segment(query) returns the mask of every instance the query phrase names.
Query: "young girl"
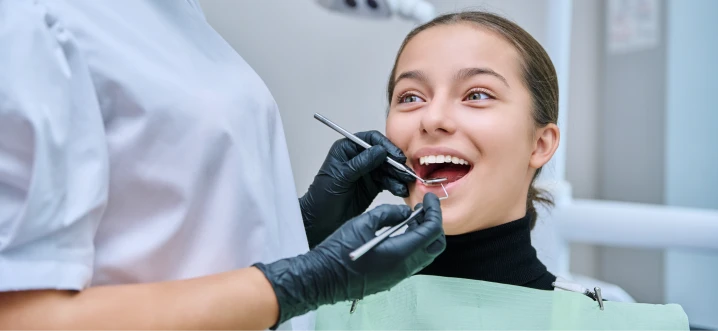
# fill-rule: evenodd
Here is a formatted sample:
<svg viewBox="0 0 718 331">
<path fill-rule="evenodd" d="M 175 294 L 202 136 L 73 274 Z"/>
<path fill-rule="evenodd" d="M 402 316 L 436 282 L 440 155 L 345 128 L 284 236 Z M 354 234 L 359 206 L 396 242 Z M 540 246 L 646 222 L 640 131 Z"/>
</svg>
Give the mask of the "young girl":
<svg viewBox="0 0 718 331">
<path fill-rule="evenodd" d="M 557 126 L 558 112 L 558 86 L 556 72 L 548 55 L 539 43 L 519 26 L 501 17 L 486 12 L 464 12 L 441 16 L 409 33 L 400 48 L 388 84 L 389 108 L 386 129 L 387 137 L 406 153 L 408 165 L 422 178 L 448 177 L 445 186 L 450 198 L 442 202 L 443 222 L 447 240 L 446 250 L 420 274 L 472 279 L 553 291 L 552 283 L 556 279 L 539 260 L 531 244 L 530 233 L 536 221 L 535 202 L 551 202 L 533 187 L 533 181 L 558 148 L 560 134 Z M 443 196 L 442 188 L 416 184 L 410 185 L 410 196 L 404 200 L 411 206 L 419 203 L 427 191 Z"/>
<path fill-rule="evenodd" d="M 559 144 L 557 75 L 549 57 L 538 42 L 517 25 L 499 16 L 482 12 L 464 12 L 439 17 L 411 31 L 401 46 L 388 83 L 389 109 L 386 130 L 387 136 L 407 156 L 407 163 L 422 178 L 448 178 L 444 185 L 450 197 L 441 202 L 446 243 L 446 250 L 419 273 L 388 291 L 357 301 L 340 303 L 320 309 L 317 314 L 317 330 L 420 329 L 658 329 L 688 329 L 687 317 L 679 305 L 656 306 L 602 301 L 599 289 L 590 293 L 551 274 L 539 260 L 531 244 L 530 233 L 537 219 L 535 203 L 552 203 L 532 185 L 542 167 L 551 159 Z M 408 205 L 415 206 L 429 191 L 443 197 L 443 188 L 416 183 L 409 186 Z"/>
<path fill-rule="evenodd" d="M 389 109 L 386 130 L 387 136 L 407 156 L 407 163 L 422 178 L 448 178 L 444 185 L 450 197 L 441 202 L 446 243 L 446 250 L 418 274 L 388 291 L 357 301 L 340 303 L 318 310 L 317 330 L 388 329 L 638 329 L 688 329 L 687 317 L 679 305 L 658 306 L 607 302 L 605 308 L 599 291 L 589 293 L 553 276 L 539 260 L 531 244 L 530 233 L 536 221 L 535 203 L 552 203 L 532 185 L 542 167 L 551 159 L 559 144 L 557 75 L 549 57 L 538 42 L 517 25 L 499 16 L 482 12 L 464 12 L 439 17 L 411 31 L 401 46 L 388 83 Z M 444 196 L 442 187 L 411 184 L 406 202 L 410 207 L 420 202 L 428 191 Z M 570 291 L 554 290 L 555 280 L 558 288 L 565 287 Z"/>
</svg>

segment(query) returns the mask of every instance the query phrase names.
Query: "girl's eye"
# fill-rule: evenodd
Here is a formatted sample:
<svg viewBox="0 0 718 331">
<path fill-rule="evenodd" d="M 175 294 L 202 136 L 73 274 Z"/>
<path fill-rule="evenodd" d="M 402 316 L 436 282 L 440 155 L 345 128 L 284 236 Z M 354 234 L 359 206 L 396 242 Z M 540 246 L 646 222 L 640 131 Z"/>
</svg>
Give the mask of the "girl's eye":
<svg viewBox="0 0 718 331">
<path fill-rule="evenodd" d="M 407 103 L 420 102 L 425 101 L 419 97 L 415 95 L 405 95 L 400 97 L 399 103 Z"/>
<path fill-rule="evenodd" d="M 490 99 L 493 98 L 488 94 L 484 92 L 480 92 L 476 91 L 478 92 L 473 92 L 467 96 L 467 100 L 474 101 L 476 101 Z"/>
</svg>

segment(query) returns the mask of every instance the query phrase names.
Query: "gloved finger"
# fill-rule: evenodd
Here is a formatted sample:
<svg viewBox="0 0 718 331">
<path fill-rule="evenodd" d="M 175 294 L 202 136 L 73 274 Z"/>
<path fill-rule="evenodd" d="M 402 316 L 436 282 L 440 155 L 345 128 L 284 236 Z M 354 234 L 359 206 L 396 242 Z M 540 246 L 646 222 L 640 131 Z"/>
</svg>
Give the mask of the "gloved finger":
<svg viewBox="0 0 718 331">
<path fill-rule="evenodd" d="M 396 146 L 384 135 L 377 131 L 373 130 L 373 131 L 360 132 L 356 134 L 360 139 L 368 142 L 371 146 L 383 146 L 387 151 L 389 157 L 402 164 L 406 164 L 407 159 L 401 149 Z M 412 182 L 416 179 L 411 175 L 388 164 L 384 164 L 382 167 L 382 175 L 387 175 L 398 179 L 405 182 Z"/>
<path fill-rule="evenodd" d="M 371 231 L 373 237 L 374 232 L 383 227 L 388 226 L 394 226 L 409 217 L 412 211 L 407 205 L 392 205 L 384 204 L 386 205 L 381 205 L 367 212 L 367 217 L 359 216 L 364 220 L 365 220 L 363 225 Z"/>
<path fill-rule="evenodd" d="M 426 218 L 426 210 L 423 215 L 417 217 L 417 226 L 408 229 L 404 234 L 386 239 L 383 244 L 391 245 L 392 249 L 398 254 L 403 257 L 408 257 L 418 252 L 421 254 L 427 254 L 425 258 L 432 258 L 443 252 L 446 243 L 439 241 L 438 247 L 434 248 L 430 251 L 426 250 L 433 244 L 444 236 L 441 219 L 434 216 Z"/>
<path fill-rule="evenodd" d="M 341 160 L 349 160 L 355 157 L 362 152 L 367 149 L 361 146 L 347 138 L 342 138 L 334 142 L 330 149 L 328 157 Z"/>
<path fill-rule="evenodd" d="M 379 180 L 381 188 L 390 191 L 393 195 L 401 197 L 408 197 L 409 193 L 407 184 L 400 181 L 394 178 L 386 176 L 380 176 Z"/>
<path fill-rule="evenodd" d="M 404 232 L 409 231 L 410 231 L 415 228 L 419 225 L 417 221 L 416 220 L 412 220 L 406 224 L 407 228 Z"/>
<path fill-rule="evenodd" d="M 419 215 L 409 222 L 405 224 L 409 226 L 406 231 L 410 231 L 418 226 L 419 226 L 419 220 L 422 219 L 423 214 L 421 215 Z M 421 202 L 420 202 L 416 204 L 412 210 L 412 212 L 414 212 L 422 208 Z"/>
<path fill-rule="evenodd" d="M 395 237 L 391 237 L 386 239 L 374 249 L 389 255 L 397 262 L 403 261 L 402 265 L 412 274 L 429 265 L 438 256 L 443 253 L 446 247 L 443 231 L 441 224 L 435 221 L 426 221 L 410 228 L 404 233 Z"/>
<path fill-rule="evenodd" d="M 446 237 L 441 235 L 438 239 L 431 243 L 426 247 L 426 252 L 431 255 L 433 256 L 437 256 L 443 252 L 446 247 Z"/>
<path fill-rule="evenodd" d="M 415 251 L 408 257 L 406 262 L 407 270 L 410 274 L 414 274 L 427 267 L 442 253 L 443 253 L 446 247 L 446 240 L 443 234 L 423 249 L 419 249 Z"/>
<path fill-rule="evenodd" d="M 443 229 L 443 214 L 442 216 L 440 201 L 434 193 L 428 192 L 423 199 L 423 203 L 417 205 L 424 209 L 424 217 L 416 221 L 421 222 L 432 221 L 437 222 L 442 225 L 442 231 Z M 446 238 L 442 235 L 436 240 L 430 243 L 426 248 L 426 252 L 432 255 L 436 256 L 442 252 L 446 246 Z"/>
<path fill-rule="evenodd" d="M 416 181 L 416 178 L 414 177 L 410 174 L 404 171 L 398 169 L 394 167 L 387 163 L 388 164 L 386 164 L 382 166 L 384 175 L 390 177 L 398 179 L 403 182 L 410 183 Z"/>
<path fill-rule="evenodd" d="M 356 182 L 364 175 L 379 167 L 386 160 L 387 152 L 385 148 L 381 146 L 372 146 L 372 147 L 360 153 L 355 157 L 346 162 L 342 168 L 341 173 L 344 178 L 349 182 Z"/>
<path fill-rule="evenodd" d="M 410 231 L 417 227 L 419 224 L 418 220 L 416 219 L 413 220 L 407 223 L 408 227 L 407 231 Z M 422 208 L 422 203 L 418 203 L 413 209 L 415 211 Z"/>
<path fill-rule="evenodd" d="M 441 223 L 443 219 L 442 214 L 440 201 L 437 195 L 431 192 L 428 192 L 424 195 L 423 200 L 422 207 L 424 211 L 423 221 L 430 220 L 434 220 L 438 219 L 438 222 Z"/>
<path fill-rule="evenodd" d="M 399 147 L 393 144 L 388 138 L 378 131 L 372 130 L 373 131 L 360 132 L 356 134 L 359 138 L 365 141 L 369 144 L 373 146 L 382 146 L 386 149 L 390 156 L 392 158 L 398 162 L 403 164 L 406 163 L 406 157 Z"/>
<path fill-rule="evenodd" d="M 413 176 L 403 171 L 397 169 L 385 162 L 377 171 L 372 171 L 371 174 L 372 179 L 384 190 L 389 190 L 393 195 L 404 197 L 408 196 L 401 192 L 405 190 L 407 195 L 408 193 L 407 184 L 417 181 Z"/>
<path fill-rule="evenodd" d="M 425 258 L 432 258 L 437 256 L 446 248 L 446 241 L 443 232 L 443 219 L 441 211 L 440 201 L 435 194 L 429 192 L 423 197 L 423 202 L 416 205 L 414 210 L 421 208 L 424 212 L 415 219 L 416 225 L 411 225 L 407 230 L 405 234 L 392 239 L 402 239 L 408 242 L 402 242 L 396 240 L 396 245 L 406 245 L 410 248 L 421 249 L 420 251 L 428 254 Z"/>
</svg>

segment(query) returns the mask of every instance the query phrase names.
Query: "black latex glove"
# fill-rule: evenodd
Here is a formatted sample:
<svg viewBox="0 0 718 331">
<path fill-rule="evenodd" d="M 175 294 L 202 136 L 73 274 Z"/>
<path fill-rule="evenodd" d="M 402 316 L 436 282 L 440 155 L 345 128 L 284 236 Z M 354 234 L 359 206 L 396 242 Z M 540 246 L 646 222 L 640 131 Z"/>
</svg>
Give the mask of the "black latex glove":
<svg viewBox="0 0 718 331">
<path fill-rule="evenodd" d="M 346 138 L 335 142 L 305 195 L 299 199 L 303 219 L 310 247 L 314 247 L 332 233 L 346 221 L 364 212 L 380 192 L 387 190 L 398 197 L 408 197 L 407 183 L 414 182 L 414 177 L 389 165 L 385 162 L 387 155 L 402 164 L 406 163 L 406 158 L 400 149 L 391 143 L 384 135 L 377 131 L 357 132 L 356 136 L 370 144 L 372 148 L 366 149 Z"/>
<path fill-rule="evenodd" d="M 315 248 L 304 255 L 281 260 L 267 265 L 255 264 L 265 275 L 272 285 L 278 300 L 280 315 L 277 325 L 293 317 L 302 315 L 323 305 L 352 300 L 359 300 L 369 295 L 389 289 L 429 265 L 445 248 L 446 244 L 442 226 L 442 217 L 439 200 L 435 194 L 427 193 L 422 204 L 416 207 L 425 209 L 422 217 L 421 214 L 404 234 L 388 238 L 354 262 L 350 260 L 349 253 L 375 237 L 375 232 L 385 226 L 392 226 L 401 222 L 411 214 L 409 206 L 383 205 L 353 219 L 343 225 Z"/>
</svg>

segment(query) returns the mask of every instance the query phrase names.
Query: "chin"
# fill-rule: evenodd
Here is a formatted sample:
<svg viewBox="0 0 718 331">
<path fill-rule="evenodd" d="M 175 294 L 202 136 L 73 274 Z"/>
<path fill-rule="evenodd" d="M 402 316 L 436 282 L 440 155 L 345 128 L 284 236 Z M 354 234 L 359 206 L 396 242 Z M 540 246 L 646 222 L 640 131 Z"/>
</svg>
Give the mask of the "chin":
<svg viewBox="0 0 718 331">
<path fill-rule="evenodd" d="M 446 235 L 458 235 L 466 233 L 471 232 L 471 225 L 466 223 L 466 217 L 463 217 L 456 211 L 442 205 L 443 228 Z"/>
<path fill-rule="evenodd" d="M 456 235 L 460 235 L 465 233 L 470 232 L 465 229 L 463 224 L 461 222 L 450 220 L 444 220 L 443 225 L 445 235 L 449 236 Z"/>
<path fill-rule="evenodd" d="M 446 200 L 441 202 L 443 227 L 446 235 L 458 235 L 471 232 L 471 226 L 467 226 L 465 221 L 466 217 L 461 217 L 456 209 L 446 205 L 450 201 Z M 423 194 L 413 194 L 408 198 L 404 199 L 405 203 L 412 208 L 417 204 L 422 202 Z"/>
</svg>

